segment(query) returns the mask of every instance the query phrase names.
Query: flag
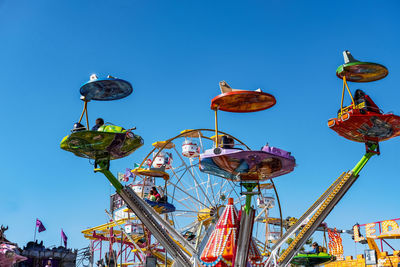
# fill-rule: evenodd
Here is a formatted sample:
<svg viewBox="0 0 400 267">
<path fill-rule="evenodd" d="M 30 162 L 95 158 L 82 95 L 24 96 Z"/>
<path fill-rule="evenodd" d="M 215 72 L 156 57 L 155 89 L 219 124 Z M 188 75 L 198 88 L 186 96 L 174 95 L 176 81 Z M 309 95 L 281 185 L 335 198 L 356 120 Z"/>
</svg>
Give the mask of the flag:
<svg viewBox="0 0 400 267">
<path fill-rule="evenodd" d="M 46 229 L 42 222 L 38 219 L 36 221 L 36 226 L 38 229 L 38 231 L 39 233 L 46 230 Z"/>
<path fill-rule="evenodd" d="M 63 229 L 61 229 L 61 236 L 64 242 L 64 246 L 67 247 L 67 239 L 68 239 L 64 232 L 63 233 Z"/>
<path fill-rule="evenodd" d="M 124 174 L 120 172 L 117 173 L 117 178 L 119 182 L 120 182 L 124 181 L 125 177 L 124 179 Z"/>
</svg>

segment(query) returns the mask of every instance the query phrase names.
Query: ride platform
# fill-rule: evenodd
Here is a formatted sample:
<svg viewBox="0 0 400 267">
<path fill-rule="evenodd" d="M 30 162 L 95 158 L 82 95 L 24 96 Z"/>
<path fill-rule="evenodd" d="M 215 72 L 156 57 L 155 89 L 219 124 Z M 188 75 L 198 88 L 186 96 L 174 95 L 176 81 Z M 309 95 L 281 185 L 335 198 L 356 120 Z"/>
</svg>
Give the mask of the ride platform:
<svg viewBox="0 0 400 267">
<path fill-rule="evenodd" d="M 207 150 L 202 154 L 200 156 L 200 170 L 204 172 L 234 181 L 258 181 L 265 180 L 280 176 L 292 172 L 295 166 L 295 159 L 289 152 L 273 147 L 266 145 L 259 151 L 249 151 L 238 149 L 217 148 Z"/>
<path fill-rule="evenodd" d="M 87 101 L 93 100 L 104 101 L 108 101 L 121 99 L 128 96 L 132 93 L 133 89 L 131 84 L 127 81 L 109 76 L 106 78 L 98 79 L 96 75 L 92 75 L 90 80 L 81 86 L 80 91 L 81 95 L 84 96 Z"/>
<path fill-rule="evenodd" d="M 365 82 L 370 82 L 382 79 L 386 77 L 389 73 L 387 68 L 381 64 L 369 62 L 362 62 L 353 58 L 353 57 L 349 51 L 344 51 L 343 54 L 345 63 L 337 68 L 336 73 L 337 77 L 341 79 L 346 79 L 347 81 L 364 83 Z"/>
<path fill-rule="evenodd" d="M 242 113 L 251 112 L 255 112 L 263 110 L 270 108 L 276 104 L 276 98 L 270 94 L 256 91 L 239 90 L 221 94 L 212 99 L 211 104 L 211 110 L 220 110 L 230 112 Z"/>
<path fill-rule="evenodd" d="M 355 62 L 351 62 L 342 65 L 337 68 L 336 73 L 337 77 L 341 79 L 345 76 L 347 81 L 356 82 L 370 82 L 378 80 L 385 78 L 388 74 L 388 69 L 384 66 L 376 63 L 366 62 L 361 62 L 357 61 Z"/>
<path fill-rule="evenodd" d="M 125 157 L 133 153 L 137 149 L 143 145 L 143 140 L 140 136 L 136 135 L 129 131 L 122 132 L 118 133 L 114 132 L 88 131 L 77 131 L 63 138 L 61 142 L 60 147 L 65 150 L 71 152 L 80 157 L 94 159 L 101 159 L 106 158 L 112 160 Z"/>
</svg>

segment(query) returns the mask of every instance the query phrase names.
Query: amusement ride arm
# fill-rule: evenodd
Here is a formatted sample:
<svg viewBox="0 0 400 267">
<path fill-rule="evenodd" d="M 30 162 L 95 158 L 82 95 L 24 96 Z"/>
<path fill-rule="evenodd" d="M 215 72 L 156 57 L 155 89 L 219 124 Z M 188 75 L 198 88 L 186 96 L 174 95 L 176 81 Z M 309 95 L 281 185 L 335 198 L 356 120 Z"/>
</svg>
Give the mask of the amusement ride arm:
<svg viewBox="0 0 400 267">
<path fill-rule="evenodd" d="M 172 227 L 167 223 L 150 207 L 129 187 L 122 185 L 110 171 L 105 168 L 106 164 L 99 162 L 100 168 L 95 169 L 96 172 L 102 172 L 108 179 L 115 188 L 117 193 L 118 193 L 128 206 L 151 232 L 154 236 L 168 252 L 177 262 L 181 266 L 187 267 L 192 266 L 189 256 L 181 246 L 171 238 L 171 236 L 176 240 L 181 243 L 184 248 L 189 251 L 190 255 L 196 257 L 196 252 L 188 242 Z"/>
<path fill-rule="evenodd" d="M 367 152 L 351 171 L 348 172 L 341 175 L 328 189 L 306 212 L 284 235 L 275 245 L 272 249 L 271 255 L 264 266 L 287 266 L 295 255 L 304 244 L 309 237 L 313 234 L 318 227 L 328 215 L 357 179 L 359 173 L 371 157 L 377 153 L 372 152 Z M 291 235 L 298 231 L 303 224 L 304 226 L 294 239 L 287 249 L 278 257 L 277 252 L 279 249 Z M 374 144 L 370 146 L 370 151 L 374 151 L 378 146 Z"/>
</svg>

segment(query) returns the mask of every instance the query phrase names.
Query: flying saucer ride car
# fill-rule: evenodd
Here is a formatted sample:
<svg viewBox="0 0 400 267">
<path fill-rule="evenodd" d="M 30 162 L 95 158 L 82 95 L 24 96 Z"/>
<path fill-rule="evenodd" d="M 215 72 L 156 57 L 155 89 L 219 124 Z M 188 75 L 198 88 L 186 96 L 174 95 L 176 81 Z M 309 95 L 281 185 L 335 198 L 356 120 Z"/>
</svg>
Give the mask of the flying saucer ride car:
<svg viewBox="0 0 400 267">
<path fill-rule="evenodd" d="M 336 75 L 343 80 L 343 85 L 341 103 L 337 118 L 328 119 L 328 127 L 335 131 L 341 136 L 352 141 L 361 142 L 366 144 L 366 150 L 369 151 L 371 144 L 379 145 L 379 142 L 387 140 L 400 135 L 400 117 L 392 113 L 384 114 L 369 96 L 359 89 L 352 95 L 346 81 L 362 83 L 365 82 L 370 82 L 385 78 L 388 74 L 387 68 L 382 65 L 376 63 L 364 62 L 359 61 L 353 58 L 349 51 L 344 51 L 345 64 L 341 65 L 336 71 Z M 345 88 L 351 99 L 351 105 L 344 107 L 343 105 Z M 378 145 L 376 153 L 380 154 Z"/>
<path fill-rule="evenodd" d="M 241 190 L 240 194 L 246 197 L 245 203 L 241 209 L 240 226 L 237 243 L 238 244 L 233 261 L 238 266 L 245 266 L 250 259 L 249 252 L 252 242 L 253 226 L 255 222 L 256 209 L 251 206 L 252 195 L 260 195 L 260 182 L 268 180 L 292 172 L 295 166 L 295 159 L 289 152 L 266 145 L 260 150 L 245 150 L 240 147 L 235 147 L 234 141 L 230 136 L 219 135 L 218 124 L 218 110 L 240 113 L 256 112 L 268 109 L 275 105 L 276 101 L 273 95 L 263 92 L 259 89 L 252 91 L 237 89 L 232 89 L 224 80 L 220 84 L 221 94 L 211 100 L 211 108 L 215 114 L 215 141 L 214 146 L 201 153 L 199 159 L 199 163 L 200 171 L 212 175 L 221 177 L 229 181 L 239 182 Z M 213 261 L 207 264 L 216 264 Z"/>
<path fill-rule="evenodd" d="M 96 130 L 90 130 L 87 108 L 88 103 L 92 100 L 103 101 L 109 101 L 123 98 L 131 94 L 133 89 L 129 82 L 109 76 L 103 79 L 99 79 L 96 75 L 92 75 L 89 81 L 80 87 L 81 98 L 84 102 L 84 108 L 79 120 L 75 125 L 71 134 L 63 138 L 60 145 L 62 149 L 73 153 L 77 156 L 95 160 L 96 165 L 101 160 L 107 163 L 111 160 L 122 158 L 127 156 L 143 145 L 143 139 L 131 131 L 136 128 L 127 129 L 114 125 L 102 125 Z M 86 128 L 81 123 L 82 119 L 86 113 Z"/>
<path fill-rule="evenodd" d="M 228 136 L 218 136 L 218 110 L 240 113 L 251 112 L 255 112 L 268 109 L 276 104 L 276 100 L 273 95 L 263 92 L 259 89 L 252 91 L 237 89 L 232 89 L 225 81 L 221 81 L 219 85 L 222 94 L 215 97 L 211 100 L 211 108 L 215 113 L 215 146 L 200 154 L 200 171 L 217 176 L 240 183 L 247 190 L 246 209 L 250 209 L 251 196 L 253 191 L 258 185 L 260 181 L 267 180 L 293 171 L 295 164 L 295 159 L 291 156 L 289 152 L 266 145 L 260 150 L 245 150 L 235 147 L 232 139 Z"/>
</svg>

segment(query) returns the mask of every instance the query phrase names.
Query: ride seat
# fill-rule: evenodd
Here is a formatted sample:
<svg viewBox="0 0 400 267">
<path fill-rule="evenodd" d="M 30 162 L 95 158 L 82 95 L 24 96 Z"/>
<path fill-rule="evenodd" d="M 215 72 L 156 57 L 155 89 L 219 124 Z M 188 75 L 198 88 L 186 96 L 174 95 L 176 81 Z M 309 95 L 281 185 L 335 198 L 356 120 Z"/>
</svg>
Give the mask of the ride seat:
<svg viewBox="0 0 400 267">
<path fill-rule="evenodd" d="M 105 132 L 119 133 L 123 133 L 127 131 L 122 127 L 114 125 L 103 125 L 98 128 L 98 131 Z"/>
</svg>

